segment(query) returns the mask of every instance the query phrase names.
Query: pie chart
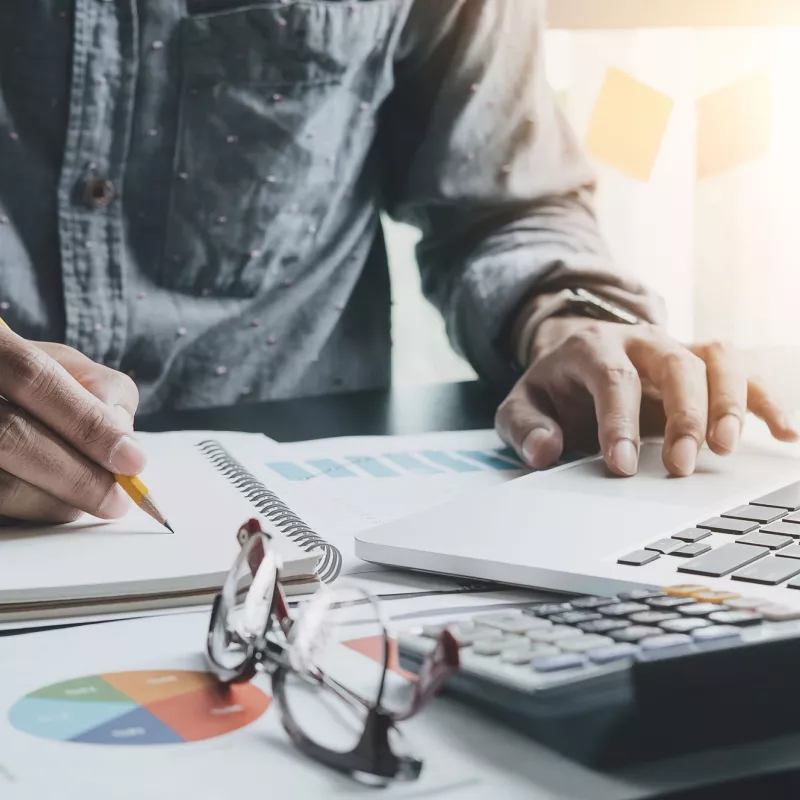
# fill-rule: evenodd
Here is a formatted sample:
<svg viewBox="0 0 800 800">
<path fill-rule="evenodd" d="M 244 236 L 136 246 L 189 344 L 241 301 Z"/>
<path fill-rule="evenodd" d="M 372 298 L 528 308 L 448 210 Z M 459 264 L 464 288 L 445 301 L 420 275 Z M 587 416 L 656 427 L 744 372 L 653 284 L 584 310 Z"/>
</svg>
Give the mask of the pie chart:
<svg viewBox="0 0 800 800">
<path fill-rule="evenodd" d="M 268 709 L 271 698 L 252 684 L 241 684 L 222 689 L 209 673 L 183 670 L 157 670 L 109 673 L 78 678 L 44 687 L 25 696 L 9 710 L 9 721 L 14 728 L 37 737 L 65 742 L 120 746 L 166 745 L 201 741 L 231 733 L 255 721 Z"/>
</svg>

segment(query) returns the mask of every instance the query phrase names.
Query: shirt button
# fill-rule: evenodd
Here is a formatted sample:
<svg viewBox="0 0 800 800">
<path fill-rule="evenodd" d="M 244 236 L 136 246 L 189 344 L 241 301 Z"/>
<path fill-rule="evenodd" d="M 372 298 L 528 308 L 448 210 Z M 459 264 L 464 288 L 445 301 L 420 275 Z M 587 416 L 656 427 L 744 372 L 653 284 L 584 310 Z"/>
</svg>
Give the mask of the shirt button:
<svg viewBox="0 0 800 800">
<path fill-rule="evenodd" d="M 91 209 L 100 209 L 109 205 L 115 197 L 115 185 L 109 180 L 101 178 L 93 178 L 87 180 L 84 185 L 83 198 L 87 207 Z"/>
</svg>

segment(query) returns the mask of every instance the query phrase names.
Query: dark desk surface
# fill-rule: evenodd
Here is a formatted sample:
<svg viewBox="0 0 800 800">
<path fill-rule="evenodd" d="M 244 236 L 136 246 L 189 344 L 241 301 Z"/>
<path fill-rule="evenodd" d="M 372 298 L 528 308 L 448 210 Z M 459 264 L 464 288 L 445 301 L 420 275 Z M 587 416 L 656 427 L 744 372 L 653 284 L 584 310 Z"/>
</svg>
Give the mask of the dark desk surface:
<svg viewBox="0 0 800 800">
<path fill-rule="evenodd" d="M 147 431 L 202 429 L 260 432 L 282 442 L 347 435 L 406 434 L 445 430 L 466 430 L 492 427 L 495 410 L 503 398 L 479 382 L 466 382 L 407 389 L 372 391 L 239 405 L 233 407 L 162 413 L 137 419 L 137 428 Z"/>
</svg>

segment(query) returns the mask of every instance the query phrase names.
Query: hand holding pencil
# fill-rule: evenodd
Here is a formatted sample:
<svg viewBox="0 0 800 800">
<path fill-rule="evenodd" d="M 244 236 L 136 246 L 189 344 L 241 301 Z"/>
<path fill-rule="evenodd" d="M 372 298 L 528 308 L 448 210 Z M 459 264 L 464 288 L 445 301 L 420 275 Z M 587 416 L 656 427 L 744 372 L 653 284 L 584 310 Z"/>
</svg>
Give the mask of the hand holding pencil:
<svg viewBox="0 0 800 800">
<path fill-rule="evenodd" d="M 130 499 L 170 530 L 169 525 L 160 513 L 138 475 L 145 466 L 146 456 L 132 435 L 132 422 L 138 403 L 138 390 L 128 376 L 96 363 L 71 348 L 58 344 L 30 342 L 16 335 L 0 319 L 0 519 L 61 523 L 74 520 L 82 511 L 107 520 L 123 516 L 130 507 Z"/>
</svg>

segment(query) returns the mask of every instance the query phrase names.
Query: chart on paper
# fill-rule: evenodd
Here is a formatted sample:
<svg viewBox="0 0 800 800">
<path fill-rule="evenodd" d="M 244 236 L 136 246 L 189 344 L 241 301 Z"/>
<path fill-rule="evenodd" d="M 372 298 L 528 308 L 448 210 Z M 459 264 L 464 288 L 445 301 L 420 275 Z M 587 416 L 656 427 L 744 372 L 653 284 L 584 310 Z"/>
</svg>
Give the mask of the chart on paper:
<svg viewBox="0 0 800 800">
<path fill-rule="evenodd" d="M 210 674 L 196 671 L 173 670 L 121 672 L 87 676 L 47 686 L 26 695 L 9 710 L 9 721 L 16 729 L 40 738 L 76 743 L 123 746 L 163 745 L 193 742 L 218 737 L 242 728 L 259 718 L 269 706 L 270 698 L 252 684 L 235 685 L 222 694 Z"/>
<path fill-rule="evenodd" d="M 390 452 L 371 455 L 360 454 L 344 455 L 338 458 L 311 458 L 304 461 L 270 461 L 265 466 L 288 481 L 307 481 L 315 479 L 340 479 L 369 477 L 379 479 L 411 477 L 426 477 L 491 471 L 498 472 L 517 472 L 523 470 L 523 465 L 511 448 L 480 450 L 424 450 L 408 452 Z"/>
</svg>

